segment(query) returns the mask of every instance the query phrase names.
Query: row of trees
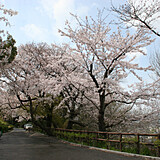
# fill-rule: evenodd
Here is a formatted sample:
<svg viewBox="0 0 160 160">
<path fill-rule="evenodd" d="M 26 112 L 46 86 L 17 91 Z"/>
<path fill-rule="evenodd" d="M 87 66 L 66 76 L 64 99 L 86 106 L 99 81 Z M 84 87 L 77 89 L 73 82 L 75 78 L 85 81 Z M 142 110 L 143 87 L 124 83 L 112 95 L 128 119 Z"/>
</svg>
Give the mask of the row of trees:
<svg viewBox="0 0 160 160">
<path fill-rule="evenodd" d="M 123 131 L 124 127 L 139 123 L 148 123 L 153 119 L 157 119 L 159 108 L 155 105 L 151 105 L 159 96 L 159 84 L 157 79 L 152 83 L 146 83 L 138 73 L 139 72 L 153 71 L 152 66 L 142 67 L 135 61 L 136 56 L 130 56 L 139 53 L 145 56 L 144 48 L 151 44 L 155 40 L 150 37 L 152 31 L 159 39 L 159 32 L 151 25 L 160 9 L 154 6 L 160 6 L 159 1 L 154 1 L 152 6 L 147 10 L 143 4 L 138 5 L 130 2 L 118 8 L 112 7 L 112 10 L 120 15 L 120 20 L 127 22 L 126 27 L 130 24 L 135 26 L 134 30 L 130 31 L 130 28 L 120 28 L 121 23 L 116 25 L 109 22 L 103 17 L 103 12 L 99 11 L 96 19 L 85 17 L 87 18 L 83 20 L 76 15 L 72 15 L 78 24 L 76 28 L 72 26 L 69 22 L 66 22 L 66 27 L 64 31 L 58 30 L 62 36 L 68 37 L 71 41 L 70 45 L 66 44 L 61 45 L 41 43 L 37 44 L 33 43 L 26 44 L 19 47 L 17 55 L 11 64 L 8 64 L 1 68 L 1 81 L 3 97 L 1 104 L 8 104 L 11 110 L 14 109 L 22 118 L 31 119 L 34 124 L 49 134 L 49 131 L 45 128 L 60 127 L 72 128 L 75 124 L 82 127 L 93 129 L 97 129 L 101 131 L 112 130 L 116 128 Z M 130 75 L 136 77 L 137 82 L 131 86 L 122 87 L 123 81 Z M 10 110 L 7 108 L 5 113 Z M 7 107 L 2 105 L 1 108 Z M 116 27 L 116 29 L 111 29 Z"/>
</svg>

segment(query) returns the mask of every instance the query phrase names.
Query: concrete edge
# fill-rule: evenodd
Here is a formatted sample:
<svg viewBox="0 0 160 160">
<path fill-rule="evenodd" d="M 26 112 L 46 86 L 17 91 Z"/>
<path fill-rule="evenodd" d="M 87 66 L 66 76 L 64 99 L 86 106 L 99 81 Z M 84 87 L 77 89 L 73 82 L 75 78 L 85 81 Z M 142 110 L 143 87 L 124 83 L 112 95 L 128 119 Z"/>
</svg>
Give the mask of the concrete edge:
<svg viewBox="0 0 160 160">
<path fill-rule="evenodd" d="M 117 151 L 105 149 L 94 147 L 81 144 L 74 143 L 67 141 L 61 140 L 61 142 L 66 143 L 67 143 L 73 146 L 77 146 L 87 148 L 93 150 L 97 150 L 101 151 L 106 152 L 117 154 L 118 154 L 130 157 L 131 155 L 131 157 L 135 157 L 144 158 L 146 160 L 160 160 L 160 158 L 158 157 L 147 156 L 143 155 L 130 153 Z"/>
</svg>

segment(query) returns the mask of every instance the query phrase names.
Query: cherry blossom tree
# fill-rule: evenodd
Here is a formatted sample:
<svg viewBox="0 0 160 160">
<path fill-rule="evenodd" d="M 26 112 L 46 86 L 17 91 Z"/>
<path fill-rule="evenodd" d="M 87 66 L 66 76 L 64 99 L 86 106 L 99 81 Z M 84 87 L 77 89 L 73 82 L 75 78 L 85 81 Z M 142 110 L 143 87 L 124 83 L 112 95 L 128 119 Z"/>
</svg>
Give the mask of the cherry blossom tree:
<svg viewBox="0 0 160 160">
<path fill-rule="evenodd" d="M 31 118 L 32 122 L 35 123 L 36 123 L 36 109 L 37 109 L 34 105 L 35 100 L 37 100 L 38 102 L 39 97 L 43 94 L 42 89 L 39 82 L 40 81 L 38 69 L 37 71 L 38 66 L 39 68 L 39 64 L 35 59 L 34 53 L 30 52 L 26 54 L 26 52 L 22 50 L 23 46 L 19 49 L 19 50 L 18 54 L 15 59 L 12 63 L 11 66 L 6 68 L 6 66 L 2 71 L 1 82 L 3 82 L 6 84 L 7 88 L 5 91 L 10 93 L 15 96 L 19 103 L 19 108 L 24 110 L 28 116 L 27 119 Z M 46 46 L 44 45 L 42 45 L 41 48 L 41 49 Z"/>
<path fill-rule="evenodd" d="M 44 43 L 38 44 L 30 43 L 32 44 L 28 44 L 20 46 L 18 54 L 15 59 L 12 63 L 12 67 L 8 68 L 8 72 L 4 71 L 3 75 L 7 78 L 7 80 L 1 79 L 1 81 L 5 81 L 9 88 L 12 93 L 16 95 L 20 103 L 20 107 L 29 112 L 32 122 L 36 125 L 44 129 L 44 131 L 46 126 L 42 126 L 43 123 L 37 123 L 37 117 L 39 121 L 42 119 L 50 120 L 48 127 L 53 127 L 51 126 L 57 127 L 54 122 L 53 117 L 53 113 L 56 108 L 57 104 L 57 97 L 60 101 L 63 98 L 61 105 L 64 109 L 64 104 L 68 103 L 67 109 L 69 122 L 68 126 L 72 121 L 73 124 L 73 114 L 73 110 L 76 113 L 79 109 L 78 105 L 81 106 L 80 102 L 79 93 L 76 93 L 77 89 L 73 89 L 73 84 L 71 89 L 70 81 L 73 77 L 77 70 L 77 66 L 70 60 L 66 54 L 65 45 L 63 48 L 59 47 L 57 49 L 55 45 L 51 46 Z M 67 92 L 70 88 L 69 95 L 67 95 Z M 80 122 L 74 122 L 78 124 Z M 75 86 L 79 86 L 75 84 Z M 72 102 L 72 106 L 70 105 Z"/>
<path fill-rule="evenodd" d="M 112 26 L 109 22 L 108 24 L 100 11 L 97 18 L 98 19 L 88 18 L 81 20 L 78 16 L 73 15 L 78 25 L 77 28 L 73 27 L 69 22 L 66 22 L 66 31 L 59 30 L 61 34 L 70 38 L 73 43 L 71 45 L 65 44 L 61 46 L 53 44 L 50 46 L 44 43 L 38 44 L 33 43 L 20 46 L 18 54 L 12 64 L 12 67 L 8 67 L 8 72 L 3 72 L 4 77 L 1 77 L 1 81 L 6 83 L 9 89 L 18 99 L 20 107 L 29 113 L 33 123 L 42 129 L 46 129 L 41 120 L 44 119 L 51 121 L 51 123 L 46 125 L 50 127 L 55 126 L 52 122 L 54 109 L 60 107 L 67 108 L 68 128 L 72 128 L 74 123 L 83 126 L 87 125 L 80 120 L 86 114 L 88 117 L 89 113 L 93 119 L 97 122 L 99 130 L 104 131 L 112 127 L 117 126 L 125 122 L 138 121 L 143 120 L 149 113 L 133 115 L 129 112 L 133 110 L 135 105 L 137 106 L 143 104 L 143 106 L 148 105 L 148 102 L 157 97 L 157 82 L 149 84 L 143 82 L 143 78 L 138 75 L 137 71 L 142 73 L 148 70 L 153 71 L 150 66 L 144 68 L 135 62 L 135 53 L 146 55 L 143 48 L 151 44 L 153 41 L 150 37 L 148 30 L 144 30 L 143 28 L 138 28 L 130 33 L 130 30 L 122 30 L 117 26 Z M 137 83 L 136 83 L 125 88 L 122 85 L 123 80 L 130 75 L 131 75 L 137 78 Z M 37 122 L 38 118 L 40 123 Z"/>
<path fill-rule="evenodd" d="M 160 20 L 160 1 L 158 0 L 142 0 L 138 1 L 134 0 L 128 0 L 125 4 L 118 6 L 120 7 L 115 7 L 113 4 L 111 10 L 115 12 L 117 14 L 121 24 L 124 26 L 124 25 L 127 27 L 142 28 L 141 29 L 150 31 L 150 33 L 152 33 L 157 40 L 157 42 L 158 42 L 160 35 L 160 30 L 159 26 Z M 156 50 L 155 53 L 151 53 L 151 64 L 154 69 L 157 76 L 156 78 L 154 77 L 158 82 L 159 78 L 159 71 L 160 67 L 159 62 L 160 58 L 159 53 L 159 49 Z M 158 111 L 155 113 L 150 115 L 154 120 L 156 116 L 156 118 L 159 119 L 159 111 Z M 157 93 L 159 89 L 159 84 L 158 83 L 156 84 L 157 88 Z M 159 99 L 157 98 L 154 103 L 159 103 Z M 151 106 L 159 106 L 157 105 L 151 104 L 153 105 Z M 154 122 L 158 122 L 156 119 Z M 155 127 L 158 124 L 154 124 Z"/>
<path fill-rule="evenodd" d="M 80 118 L 78 118 L 81 114 L 81 112 L 84 108 L 86 104 L 85 105 L 84 98 L 84 88 L 83 91 L 80 85 L 79 88 L 75 87 L 71 82 L 69 85 L 65 86 L 64 87 L 61 93 L 61 94 L 63 98 L 62 104 L 63 103 L 64 103 L 63 107 L 66 107 L 68 112 L 67 113 L 68 124 L 66 128 L 68 129 L 72 129 L 74 124 L 80 125 L 80 126 L 84 127 L 88 124 L 84 123 L 83 124 L 80 120 Z"/>
<path fill-rule="evenodd" d="M 142 0 L 138 1 L 134 0 L 128 0 L 125 5 L 121 5 L 118 7 L 116 8 L 113 4 L 111 10 L 117 13 L 118 15 L 119 20 L 124 24 L 125 23 L 127 27 L 132 27 L 132 26 L 140 28 L 149 30 L 154 34 L 159 37 L 160 37 L 160 33 L 158 28 L 159 26 L 158 24 L 160 20 L 160 1 L 158 0 Z"/>
<path fill-rule="evenodd" d="M 3 29 L 1 29 L 0 32 L 0 65 L 4 66 L 4 63 L 6 63 L 10 62 L 11 58 L 14 58 L 15 53 L 15 49 L 16 49 L 14 46 L 15 40 L 13 40 L 13 38 L 8 33 L 8 32 Z M 0 5 L 0 14 L 1 12 L 0 21 L 2 26 L 4 26 L 3 28 L 7 26 L 10 26 L 9 20 L 5 17 L 7 17 L 7 15 L 12 16 L 17 14 L 17 12 L 10 9 L 8 9 L 4 8 L 4 5 Z M 6 34 L 8 35 L 8 36 L 7 40 L 3 40 Z M 11 43 L 12 40 L 12 44 L 9 43 L 9 38 Z"/>
<path fill-rule="evenodd" d="M 15 46 L 15 41 L 12 37 L 5 29 L 7 26 L 10 26 L 9 19 L 8 21 L 7 16 L 12 16 L 17 14 L 17 12 L 10 9 L 8 9 L 4 8 L 4 5 L 0 5 L 0 14 L 1 12 L 0 20 L 1 24 L 0 35 L 0 71 L 1 79 L 3 79 L 1 85 L 1 93 L 4 93 L 2 94 L 1 105 L 0 110 L 7 115 L 8 115 L 7 109 L 5 109 L 7 105 L 9 107 L 8 111 L 10 110 L 12 113 L 12 109 L 10 108 L 11 104 L 7 99 L 5 98 L 9 96 L 2 96 L 4 95 L 8 95 L 6 90 L 4 89 L 4 85 L 2 84 L 4 79 L 4 75 L 3 76 L 2 72 L 4 73 L 4 71 L 7 72 L 6 67 L 7 66 L 7 68 L 12 65 L 6 65 L 7 64 L 11 63 L 14 59 L 17 53 L 17 48 Z M 7 40 L 4 40 L 4 39 L 7 34 Z M 4 29 L 2 29 L 3 27 Z M 5 70 L 4 68 L 5 66 Z"/>
<path fill-rule="evenodd" d="M 15 95 L 14 95 L 8 91 L 5 91 L 1 90 L 0 95 L 1 93 L 0 108 L 0 113 L 2 118 L 3 116 L 3 119 L 13 124 L 13 123 L 22 121 L 23 120 L 27 120 L 31 117 L 30 116 L 25 110 L 20 107 L 20 104 L 18 100 Z"/>
<path fill-rule="evenodd" d="M 122 26 L 135 28 L 140 28 L 143 30 L 147 30 L 151 32 L 154 37 L 158 39 L 160 36 L 159 24 L 160 20 L 160 1 L 158 0 L 142 0 L 138 1 L 132 0 L 128 0 L 125 4 L 118 6 L 120 7 L 115 7 L 113 4 L 111 10 L 115 12 L 118 17 L 118 19 L 122 28 Z M 156 52 L 151 54 L 151 64 L 154 69 L 157 76 L 155 79 L 159 80 L 159 58 L 160 60 L 159 54 L 159 50 L 158 48 Z M 160 113 L 158 111 L 157 109 L 157 113 L 153 112 L 152 119 L 155 117 L 159 119 L 156 115 Z M 159 89 L 159 87 L 158 82 L 156 85 L 157 87 L 157 93 Z M 158 97 L 155 101 L 159 102 L 159 101 Z M 154 106 L 156 105 L 151 105 Z"/>
<path fill-rule="evenodd" d="M 83 69 L 79 67 L 71 56 L 69 56 L 68 49 L 68 45 L 66 44 L 62 45 L 64 46 L 59 46 L 52 44 L 52 49 L 50 50 L 54 51 L 47 54 L 45 52 L 45 56 L 43 56 L 43 61 L 45 61 L 45 65 L 41 65 L 41 67 L 39 70 L 43 75 L 42 81 L 41 82 L 44 86 L 45 84 L 45 92 L 55 96 L 61 96 L 62 100 L 59 106 L 59 108 L 66 108 L 67 110 L 67 115 L 65 116 L 68 121 L 67 128 L 73 128 L 71 127 L 75 124 L 82 126 L 86 126 L 78 120 L 76 120 L 85 104 L 84 99 L 84 89 L 83 84 L 85 80 L 83 73 Z"/>
<path fill-rule="evenodd" d="M 65 31 L 59 30 L 62 36 L 68 37 L 73 43 L 69 50 L 70 54 L 76 63 L 84 69 L 84 73 L 86 83 L 82 84 L 87 88 L 88 92 L 84 95 L 92 104 L 95 108 L 95 113 L 97 113 L 98 126 L 100 131 L 104 131 L 108 128 L 121 123 L 122 120 L 117 121 L 119 116 L 115 117 L 115 121 L 111 123 L 108 118 L 105 114 L 109 108 L 109 106 L 113 104 L 120 105 L 125 104 L 127 107 L 126 112 L 130 111 L 138 100 L 138 104 L 143 102 L 137 99 L 144 99 L 143 103 L 150 95 L 155 96 L 155 90 L 150 88 L 154 84 L 150 84 L 144 85 L 142 78 L 136 72 L 136 70 L 144 72 L 148 70 L 152 70 L 150 66 L 143 68 L 134 62 L 135 56 L 129 56 L 136 52 L 145 55 L 143 48 L 152 43 L 154 41 L 150 39 L 149 34 L 147 30 L 143 30 L 139 27 L 132 35 L 128 30 L 124 32 L 124 31 L 117 27 L 116 31 L 111 29 L 113 26 L 108 25 L 111 23 L 106 23 L 106 19 L 102 17 L 102 12 L 99 12 L 97 19 L 90 18 L 86 17 L 86 20 L 81 20 L 77 15 L 72 15 L 75 19 L 78 24 L 76 28 L 71 26 L 70 22 L 66 22 L 66 26 Z M 123 88 L 121 85 L 121 81 L 123 81 L 130 73 L 137 78 L 139 82 L 132 86 L 128 89 Z M 120 107 L 119 110 L 123 110 Z"/>
</svg>

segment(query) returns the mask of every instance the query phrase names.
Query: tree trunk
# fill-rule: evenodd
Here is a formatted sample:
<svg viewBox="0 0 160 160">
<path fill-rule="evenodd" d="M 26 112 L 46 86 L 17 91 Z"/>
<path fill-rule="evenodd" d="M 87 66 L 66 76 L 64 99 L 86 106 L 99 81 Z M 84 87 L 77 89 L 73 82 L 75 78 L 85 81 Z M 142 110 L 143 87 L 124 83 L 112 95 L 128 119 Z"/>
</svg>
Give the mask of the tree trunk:
<svg viewBox="0 0 160 160">
<path fill-rule="evenodd" d="M 30 105 L 29 104 L 30 110 L 31 120 L 34 125 L 36 121 L 34 116 L 34 112 L 32 100 L 30 96 L 29 95 L 27 96 L 29 101 Z"/>
<path fill-rule="evenodd" d="M 105 93 L 104 91 L 102 95 L 99 95 L 100 99 L 100 107 L 98 117 L 98 123 L 99 131 L 106 131 L 104 119 L 105 107 L 105 102 L 104 104 L 105 100 Z"/>
<path fill-rule="evenodd" d="M 76 116 L 75 110 L 73 108 L 71 111 L 70 109 L 69 121 L 68 122 L 67 129 L 72 129 L 73 127 L 73 123 L 74 125 L 73 121 Z"/>
<path fill-rule="evenodd" d="M 73 123 L 70 119 L 68 122 L 67 129 L 72 129 L 73 127 Z"/>
<path fill-rule="evenodd" d="M 98 117 L 98 123 L 99 131 L 106 131 L 104 119 L 104 110 L 102 109 L 100 109 Z"/>
</svg>

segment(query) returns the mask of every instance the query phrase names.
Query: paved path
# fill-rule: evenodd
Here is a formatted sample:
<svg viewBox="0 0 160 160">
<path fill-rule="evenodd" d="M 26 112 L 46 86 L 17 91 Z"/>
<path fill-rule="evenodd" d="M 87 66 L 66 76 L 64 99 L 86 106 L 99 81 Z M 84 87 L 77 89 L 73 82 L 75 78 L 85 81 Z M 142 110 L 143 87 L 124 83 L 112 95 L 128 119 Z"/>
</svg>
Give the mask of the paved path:
<svg viewBox="0 0 160 160">
<path fill-rule="evenodd" d="M 109 153 L 96 150 L 93 150 L 86 148 L 75 146 L 65 143 L 63 143 L 60 141 L 52 137 L 50 137 L 36 133 L 34 134 L 30 134 L 26 132 L 22 129 L 14 129 L 12 132 L 4 134 L 0 139 L 0 160 L 142 160 L 142 158 L 131 157 L 127 157 L 117 154 Z"/>
</svg>

